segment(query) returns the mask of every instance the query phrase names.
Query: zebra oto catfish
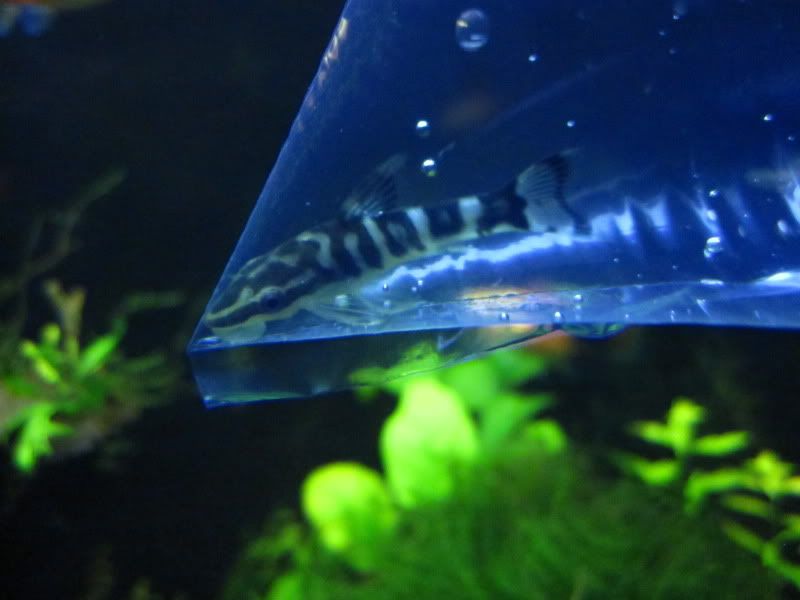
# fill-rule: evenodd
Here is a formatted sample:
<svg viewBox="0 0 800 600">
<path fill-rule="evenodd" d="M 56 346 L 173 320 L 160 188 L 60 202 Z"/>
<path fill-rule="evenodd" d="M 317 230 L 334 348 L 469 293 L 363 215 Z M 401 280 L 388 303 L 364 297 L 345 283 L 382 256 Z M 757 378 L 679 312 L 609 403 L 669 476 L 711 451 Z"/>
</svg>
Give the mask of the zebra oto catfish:
<svg viewBox="0 0 800 600">
<path fill-rule="evenodd" d="M 466 196 L 431 206 L 392 207 L 396 199 L 395 175 L 404 162 L 400 157 L 393 157 L 378 167 L 344 204 L 342 215 L 287 240 L 268 252 L 247 261 L 212 302 L 205 316 L 205 323 L 219 338 L 231 340 L 256 339 L 263 335 L 269 323 L 291 318 L 301 311 L 308 311 L 326 319 L 352 324 L 380 323 L 382 307 L 370 305 L 367 310 L 349 305 L 346 299 L 367 283 L 408 262 L 440 255 L 458 246 L 483 237 L 511 231 L 541 233 L 552 232 L 564 227 L 581 228 L 586 224 L 565 202 L 563 190 L 570 169 L 564 155 L 554 155 L 530 166 L 502 188 L 487 194 Z"/>
</svg>

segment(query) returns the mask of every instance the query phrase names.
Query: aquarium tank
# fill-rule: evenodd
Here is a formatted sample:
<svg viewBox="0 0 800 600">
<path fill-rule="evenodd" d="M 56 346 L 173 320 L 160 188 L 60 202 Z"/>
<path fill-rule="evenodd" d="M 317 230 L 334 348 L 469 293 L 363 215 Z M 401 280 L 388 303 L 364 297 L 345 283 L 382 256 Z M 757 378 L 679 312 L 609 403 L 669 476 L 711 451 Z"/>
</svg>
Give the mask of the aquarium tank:
<svg viewBox="0 0 800 600">
<path fill-rule="evenodd" d="M 800 134 L 800 14 L 796 0 L 346 0 L 142 1 L 134 0 L 0 0 L 0 146 L 0 598 L 97 600 L 700 599 L 792 600 L 800 597 L 800 372 L 798 277 Z"/>
<path fill-rule="evenodd" d="M 690 324 L 793 328 L 799 325 L 800 236 L 800 82 L 794 57 L 800 55 L 800 13 L 794 3 L 719 0 L 476 2 L 455 1 L 350 0 L 346 5 L 284 145 L 188 347 L 197 382 L 207 405 L 309 395 L 372 384 L 423 371 L 558 330 L 582 337 L 607 337 L 630 325 Z"/>
</svg>

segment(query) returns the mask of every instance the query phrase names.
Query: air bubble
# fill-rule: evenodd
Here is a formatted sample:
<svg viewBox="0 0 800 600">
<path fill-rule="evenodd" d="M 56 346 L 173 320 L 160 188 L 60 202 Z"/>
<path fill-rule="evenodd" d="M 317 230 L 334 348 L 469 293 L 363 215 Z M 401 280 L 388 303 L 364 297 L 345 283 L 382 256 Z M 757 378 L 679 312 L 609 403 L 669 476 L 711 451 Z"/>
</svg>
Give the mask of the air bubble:
<svg viewBox="0 0 800 600">
<path fill-rule="evenodd" d="M 776 222 L 776 228 L 778 232 L 781 236 L 785 237 L 791 233 L 789 225 L 785 220 L 781 219 Z"/>
<path fill-rule="evenodd" d="M 540 56 L 536 53 L 532 53 L 530 54 L 529 54 L 527 59 L 529 63 L 534 63 L 538 61 Z"/>
<path fill-rule="evenodd" d="M 338 307 L 343 308 L 347 307 L 349 304 L 349 296 L 346 294 L 340 294 L 335 296 L 334 300 L 334 304 Z"/>
<path fill-rule="evenodd" d="M 708 196 L 713 198 L 718 196 L 719 194 L 719 190 L 715 188 L 712 188 L 712 189 L 708 191 Z"/>
<path fill-rule="evenodd" d="M 479 9 L 468 9 L 461 14 L 456 21 L 455 30 L 456 39 L 460 47 L 467 52 L 474 52 L 479 50 L 487 44 L 489 37 L 489 21 L 487 16 Z"/>
<path fill-rule="evenodd" d="M 670 310 L 669 313 L 669 318 L 671 322 L 675 322 L 677 319 L 677 314 L 675 310 Z"/>
<path fill-rule="evenodd" d="M 387 309 L 389 309 L 392 307 L 392 303 L 391 300 L 384 300 L 383 303 L 383 307 Z"/>
<path fill-rule="evenodd" d="M 382 289 L 385 293 L 386 292 L 389 290 L 389 284 L 387 283 L 383 283 L 382 285 Z"/>
<path fill-rule="evenodd" d="M 767 113 L 762 116 L 762 120 L 765 122 L 770 122 L 774 120 L 774 115 L 771 113 Z"/>
<path fill-rule="evenodd" d="M 553 314 L 553 319 L 555 323 L 561 323 L 563 320 L 563 314 L 559 311 L 555 311 Z"/>
<path fill-rule="evenodd" d="M 787 135 L 786 140 L 790 142 L 795 142 L 796 140 L 796 136 L 791 134 L 789 135 Z"/>
<path fill-rule="evenodd" d="M 573 119 L 571 119 L 566 121 L 566 126 L 569 128 L 574 128 L 576 124 L 576 121 Z"/>
<path fill-rule="evenodd" d="M 706 258 L 710 258 L 722 252 L 723 248 L 721 238 L 718 236 L 710 236 L 706 241 L 704 251 L 704 255 Z"/>
<path fill-rule="evenodd" d="M 718 216 L 715 210 L 711 209 L 707 209 L 709 210 L 706 210 L 706 216 L 710 222 L 715 222 L 718 220 Z"/>
<path fill-rule="evenodd" d="M 499 315 L 499 320 L 504 321 L 508 321 L 510 320 L 510 316 L 509 313 L 505 312 L 501 312 Z"/>
<path fill-rule="evenodd" d="M 417 121 L 415 127 L 415 131 L 418 136 L 422 138 L 428 137 L 430 134 L 430 129 L 431 129 L 429 121 L 425 119 L 421 119 Z"/>
<path fill-rule="evenodd" d="M 429 177 L 435 177 L 437 174 L 437 168 L 436 161 L 432 158 L 428 158 L 422 161 L 421 170 L 423 174 Z"/>
<path fill-rule="evenodd" d="M 582 304 L 584 300 L 583 294 L 577 293 L 573 295 L 573 302 L 576 304 Z"/>
</svg>

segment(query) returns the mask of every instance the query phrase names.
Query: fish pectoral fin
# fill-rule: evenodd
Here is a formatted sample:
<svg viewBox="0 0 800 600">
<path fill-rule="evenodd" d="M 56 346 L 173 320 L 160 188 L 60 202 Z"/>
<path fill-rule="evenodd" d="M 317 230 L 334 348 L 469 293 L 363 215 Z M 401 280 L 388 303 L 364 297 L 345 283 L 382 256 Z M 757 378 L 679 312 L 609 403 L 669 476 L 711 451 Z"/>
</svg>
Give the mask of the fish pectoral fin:
<svg viewBox="0 0 800 600">
<path fill-rule="evenodd" d="M 362 327 L 380 324 L 382 317 L 377 313 L 371 305 L 362 299 L 348 295 L 338 296 L 331 301 L 316 303 L 303 307 L 309 312 L 325 320 L 348 325 Z"/>
</svg>

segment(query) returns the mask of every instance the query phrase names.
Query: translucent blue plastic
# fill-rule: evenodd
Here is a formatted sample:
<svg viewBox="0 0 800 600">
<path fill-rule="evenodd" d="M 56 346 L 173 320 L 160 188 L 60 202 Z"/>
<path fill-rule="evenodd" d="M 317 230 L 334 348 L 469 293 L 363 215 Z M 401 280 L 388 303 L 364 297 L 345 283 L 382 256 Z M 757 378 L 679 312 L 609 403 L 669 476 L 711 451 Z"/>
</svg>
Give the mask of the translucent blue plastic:
<svg viewBox="0 0 800 600">
<path fill-rule="evenodd" d="M 343 217 L 354 189 L 389 160 L 402 166 L 392 171 L 395 204 L 375 211 L 437 206 L 461 197 L 499 191 L 530 165 L 556 156 L 564 163 L 563 205 L 539 206 L 547 227 L 478 236 L 386 269 L 370 279 L 348 279 L 333 297 L 304 298 L 307 309 L 238 334 L 220 333 L 201 320 L 190 347 L 196 378 L 208 404 L 306 395 L 371 383 L 436 366 L 560 328 L 577 333 L 602 334 L 624 325 L 683 323 L 769 327 L 800 326 L 800 166 L 800 14 L 796 2 L 728 0 L 536 0 L 433 1 L 395 0 L 350 0 L 285 145 L 209 305 L 214 307 L 248 267 L 242 266 L 296 236 Z"/>
</svg>

